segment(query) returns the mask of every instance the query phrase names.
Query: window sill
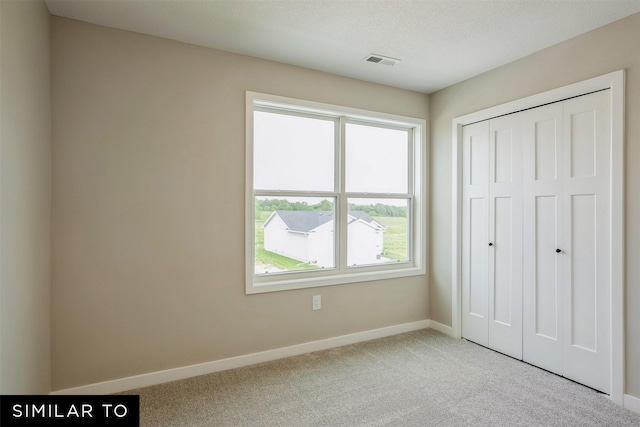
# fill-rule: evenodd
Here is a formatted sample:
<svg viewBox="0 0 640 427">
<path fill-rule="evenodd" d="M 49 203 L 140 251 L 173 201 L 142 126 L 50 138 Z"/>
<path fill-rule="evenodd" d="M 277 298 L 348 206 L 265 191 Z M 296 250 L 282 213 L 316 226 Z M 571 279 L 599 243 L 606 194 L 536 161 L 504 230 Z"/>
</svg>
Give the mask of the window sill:
<svg viewBox="0 0 640 427">
<path fill-rule="evenodd" d="M 382 271 L 371 271 L 342 274 L 336 274 L 328 276 L 297 278 L 290 278 L 282 277 L 282 280 L 277 280 L 255 283 L 249 277 L 246 286 L 246 294 L 255 294 L 318 287 L 337 285 L 352 283 L 374 281 L 397 278 L 425 275 L 427 271 L 422 267 L 411 266 L 411 267 L 393 269 Z"/>
</svg>

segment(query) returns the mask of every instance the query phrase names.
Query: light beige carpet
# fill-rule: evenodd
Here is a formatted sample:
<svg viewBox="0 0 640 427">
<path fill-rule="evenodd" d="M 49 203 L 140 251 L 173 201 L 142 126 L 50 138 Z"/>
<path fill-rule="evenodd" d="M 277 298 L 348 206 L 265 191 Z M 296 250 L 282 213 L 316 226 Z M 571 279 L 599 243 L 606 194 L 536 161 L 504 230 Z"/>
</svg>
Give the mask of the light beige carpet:
<svg viewBox="0 0 640 427">
<path fill-rule="evenodd" d="M 471 343 L 454 339 L 430 329 L 395 336 L 207 375 L 123 393 L 141 395 L 141 426 L 446 426 L 640 426 L 640 415 L 613 404 L 609 398 L 591 389 Z"/>
</svg>

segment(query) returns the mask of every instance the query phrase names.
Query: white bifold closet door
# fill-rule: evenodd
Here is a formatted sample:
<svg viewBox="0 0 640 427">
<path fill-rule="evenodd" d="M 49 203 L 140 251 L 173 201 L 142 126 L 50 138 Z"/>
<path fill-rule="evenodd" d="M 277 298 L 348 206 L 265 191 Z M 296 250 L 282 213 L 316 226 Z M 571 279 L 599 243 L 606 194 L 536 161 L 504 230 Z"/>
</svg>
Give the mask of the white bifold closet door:
<svg viewBox="0 0 640 427">
<path fill-rule="evenodd" d="M 469 236 L 462 241 L 463 287 L 462 299 L 463 309 L 463 336 L 473 341 L 517 358 L 522 358 L 522 183 L 521 160 L 521 123 L 511 115 L 467 126 L 463 130 L 463 236 Z"/>
<path fill-rule="evenodd" d="M 557 103 L 523 112 L 523 153 L 528 160 L 523 165 L 524 211 L 523 215 L 526 226 L 523 235 L 524 244 L 523 251 L 523 360 L 558 374 L 563 375 L 563 340 L 562 317 L 565 306 L 563 296 L 564 265 L 562 253 L 556 250 L 566 247 L 564 240 L 563 172 L 564 168 L 563 119 L 563 103 Z"/>
<path fill-rule="evenodd" d="M 611 128 L 609 91 L 603 91 L 523 112 L 524 188 L 524 240 L 523 359 L 528 362 L 610 394 L 610 225 L 610 170 Z"/>
<path fill-rule="evenodd" d="M 606 393 L 610 392 L 610 126 L 610 91 L 603 91 L 469 125 L 463 128 L 462 217 L 462 336 L 467 339 L 572 379 Z"/>
</svg>

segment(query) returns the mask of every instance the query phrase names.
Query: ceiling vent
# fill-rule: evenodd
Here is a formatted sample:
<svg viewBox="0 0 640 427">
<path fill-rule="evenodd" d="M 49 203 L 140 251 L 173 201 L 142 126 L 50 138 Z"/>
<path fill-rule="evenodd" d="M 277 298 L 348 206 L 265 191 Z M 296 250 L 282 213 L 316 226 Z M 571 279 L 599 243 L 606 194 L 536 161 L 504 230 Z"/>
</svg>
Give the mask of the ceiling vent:
<svg viewBox="0 0 640 427">
<path fill-rule="evenodd" d="M 402 60 L 397 59 L 376 54 L 371 54 L 364 58 L 364 61 L 388 66 L 393 66 Z"/>
</svg>

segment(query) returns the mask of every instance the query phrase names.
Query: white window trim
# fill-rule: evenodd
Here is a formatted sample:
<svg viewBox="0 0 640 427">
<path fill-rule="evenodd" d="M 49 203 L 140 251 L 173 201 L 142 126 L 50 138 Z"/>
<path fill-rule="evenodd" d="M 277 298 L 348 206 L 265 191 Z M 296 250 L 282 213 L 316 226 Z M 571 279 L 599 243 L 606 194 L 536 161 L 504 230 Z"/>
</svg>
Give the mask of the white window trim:
<svg viewBox="0 0 640 427">
<path fill-rule="evenodd" d="M 426 143 L 426 120 L 384 113 L 246 91 L 246 158 L 245 171 L 246 175 L 245 192 L 245 286 L 247 294 L 252 294 L 388 279 L 422 275 L 426 274 L 428 255 L 428 186 L 426 180 L 428 173 L 428 151 Z M 412 208 L 407 219 L 412 222 L 413 233 L 409 237 L 408 242 L 412 256 L 411 262 L 349 268 L 308 272 L 291 272 L 274 275 L 272 279 L 263 275 L 254 275 L 255 251 L 254 239 L 255 233 L 253 175 L 253 113 L 255 104 L 271 108 L 278 108 L 316 115 L 325 115 L 331 117 L 341 117 L 340 123 L 343 127 L 345 122 L 363 122 L 380 124 L 384 126 L 408 128 L 413 128 L 413 150 L 410 168 L 414 178 L 409 187 L 413 186 Z M 343 230 L 336 230 L 338 244 L 345 244 L 346 239 L 340 239 L 340 234 L 346 233 L 346 224 Z M 337 168 L 344 168 L 344 162 L 336 163 Z M 336 158 L 344 159 L 343 154 L 336 153 Z M 335 173 L 344 176 L 340 169 Z M 340 190 L 345 190 L 342 182 Z M 324 194 L 320 192 L 309 196 Z M 288 192 L 279 192 L 284 196 Z M 372 194 L 368 197 L 380 197 Z"/>
</svg>

